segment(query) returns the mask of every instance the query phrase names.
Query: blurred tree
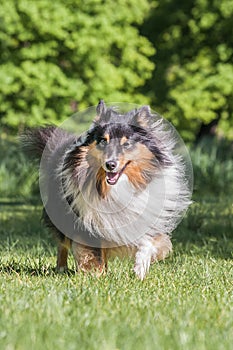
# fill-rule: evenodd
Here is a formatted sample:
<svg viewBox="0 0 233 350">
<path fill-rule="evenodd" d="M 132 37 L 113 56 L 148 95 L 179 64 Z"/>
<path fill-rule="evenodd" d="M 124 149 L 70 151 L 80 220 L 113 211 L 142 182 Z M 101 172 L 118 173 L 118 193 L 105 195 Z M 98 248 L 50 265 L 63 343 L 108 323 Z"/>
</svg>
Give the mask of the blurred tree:
<svg viewBox="0 0 233 350">
<path fill-rule="evenodd" d="M 151 76 L 154 65 L 148 58 L 155 53 L 153 47 L 147 39 L 138 33 L 137 25 L 141 24 L 150 8 L 150 2 L 146 0 L 117 0 L 113 1 L 91 0 L 84 1 L 78 0 L 59 0 L 55 1 L 41 0 L 37 1 L 23 0 L 1 0 L 0 27 L 0 48 L 1 52 L 0 63 L 0 123 L 15 130 L 19 127 L 25 125 L 35 125 L 45 122 L 55 122 L 65 118 L 80 109 L 97 103 L 99 98 L 103 98 L 107 101 L 121 101 L 139 103 L 146 103 L 150 100 L 139 91 L 139 87 L 143 86 Z"/>
<path fill-rule="evenodd" d="M 233 10 L 233 0 L 166 0 L 156 3 L 149 19 L 144 24 L 142 34 L 147 36 L 156 47 L 157 51 L 153 59 L 157 66 L 153 76 L 143 90 L 149 93 L 155 108 L 174 123 L 185 139 L 193 140 L 198 133 L 202 124 L 208 124 L 214 121 L 217 126 L 217 133 L 233 139 L 233 28 L 232 24 Z"/>
</svg>

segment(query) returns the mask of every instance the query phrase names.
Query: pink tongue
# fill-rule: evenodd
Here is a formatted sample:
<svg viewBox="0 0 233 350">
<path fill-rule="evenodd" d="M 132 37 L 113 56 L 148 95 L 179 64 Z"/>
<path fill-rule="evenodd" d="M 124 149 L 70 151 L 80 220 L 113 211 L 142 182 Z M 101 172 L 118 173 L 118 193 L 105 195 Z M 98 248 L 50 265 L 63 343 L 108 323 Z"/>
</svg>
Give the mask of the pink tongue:
<svg viewBox="0 0 233 350">
<path fill-rule="evenodd" d="M 106 174 L 107 178 L 107 182 L 111 184 L 115 184 L 119 176 L 119 173 L 117 173 L 107 172 Z"/>
</svg>

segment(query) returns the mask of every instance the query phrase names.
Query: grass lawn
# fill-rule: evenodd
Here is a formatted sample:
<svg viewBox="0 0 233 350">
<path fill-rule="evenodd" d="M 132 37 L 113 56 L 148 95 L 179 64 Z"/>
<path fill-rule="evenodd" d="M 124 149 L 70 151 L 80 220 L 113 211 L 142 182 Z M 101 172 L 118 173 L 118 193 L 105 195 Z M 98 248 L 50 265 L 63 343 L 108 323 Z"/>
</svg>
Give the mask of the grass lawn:
<svg viewBox="0 0 233 350">
<path fill-rule="evenodd" d="M 1 285 L 0 304 L 0 348 L 9 350 L 14 349 L 110 349 L 222 349 L 232 349 L 233 337 L 233 241 L 230 237 L 233 231 L 233 224 L 230 218 L 233 213 L 232 202 L 223 197 L 218 203 L 213 200 L 194 203 L 187 216 L 174 234 L 174 254 L 164 262 L 155 264 L 144 281 L 137 280 L 132 273 L 133 262 L 129 260 L 120 261 L 116 259 L 110 263 L 108 273 L 100 278 L 74 273 L 74 264 L 71 256 L 69 273 L 61 275 L 54 271 L 56 256 L 55 244 L 40 224 L 40 207 L 2 202 L 0 211 L 1 219 L 1 268 L 0 280 Z"/>
<path fill-rule="evenodd" d="M 232 149 L 210 144 L 200 145 L 192 153 L 195 183 L 194 202 L 183 221 L 174 233 L 173 238 L 174 253 L 165 261 L 153 265 L 145 280 L 140 282 L 132 272 L 133 262 L 129 260 L 121 261 L 117 259 L 109 263 L 109 272 L 100 278 L 88 275 L 75 274 L 72 255 L 69 260 L 70 271 L 65 274 L 57 274 L 54 269 L 56 262 L 56 244 L 40 223 L 41 208 L 34 199 L 38 197 L 35 174 L 31 165 L 27 167 L 23 155 L 19 153 L 17 143 L 0 140 L 0 239 L 0 349 L 7 350 L 73 350 L 103 350 L 155 350 L 193 350 L 231 350 L 233 346 L 233 192 L 233 170 Z"/>
</svg>

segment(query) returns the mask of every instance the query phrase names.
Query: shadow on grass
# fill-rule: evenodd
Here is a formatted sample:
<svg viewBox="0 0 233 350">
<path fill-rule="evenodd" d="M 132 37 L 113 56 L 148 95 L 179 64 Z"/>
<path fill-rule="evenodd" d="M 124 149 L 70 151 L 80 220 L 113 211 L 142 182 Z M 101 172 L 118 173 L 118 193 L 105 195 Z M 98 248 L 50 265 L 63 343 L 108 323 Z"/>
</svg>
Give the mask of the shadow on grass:
<svg viewBox="0 0 233 350">
<path fill-rule="evenodd" d="M 12 202 L 0 201 L 5 203 L 0 205 L 0 238 L 1 242 L 0 251 L 0 272 L 11 275 L 18 274 L 20 275 L 25 274 L 33 276 L 55 276 L 64 275 L 56 272 L 56 241 L 52 235 L 43 225 L 41 221 L 41 215 L 42 207 L 25 204 L 19 205 L 14 201 Z M 75 274 L 74 265 L 70 263 L 71 268 L 63 274 L 71 276 Z"/>
<path fill-rule="evenodd" d="M 5 273 L 9 275 L 21 275 L 23 274 L 33 276 L 42 276 L 46 277 L 49 276 L 53 277 L 62 276 L 68 276 L 70 277 L 75 275 L 76 271 L 73 269 L 69 269 L 66 271 L 61 273 L 57 271 L 55 267 L 43 265 L 39 267 L 29 267 L 28 265 L 24 264 L 18 264 L 17 262 L 13 262 L 9 264 L 7 264 L 1 263 L 0 271 L 1 273 Z"/>
<path fill-rule="evenodd" d="M 232 201 L 229 196 L 228 198 L 224 197 L 225 198 L 213 199 L 203 200 L 200 202 L 193 203 L 184 219 L 174 233 L 173 236 L 175 243 L 179 250 L 189 252 L 193 254 L 204 255 L 210 255 L 214 257 L 226 259 L 232 259 L 233 255 L 233 208 Z"/>
<path fill-rule="evenodd" d="M 0 271 L 9 275 L 52 276 L 59 276 L 55 268 L 56 252 L 56 242 L 52 236 L 43 226 L 41 219 L 41 206 L 34 206 L 26 204 L 20 204 L 14 201 L 11 203 L 5 201 L 1 201 L 0 210 L 0 222 L 1 256 L 6 257 L 0 259 Z M 173 234 L 174 255 L 173 258 L 176 259 L 176 254 L 183 255 L 206 257 L 206 256 L 218 259 L 233 259 L 233 211 L 232 200 L 225 196 L 216 202 L 216 198 L 212 198 L 202 199 L 202 201 L 193 203 L 182 222 L 178 227 Z M 63 275 L 73 276 L 76 272 L 73 268 Z"/>
</svg>

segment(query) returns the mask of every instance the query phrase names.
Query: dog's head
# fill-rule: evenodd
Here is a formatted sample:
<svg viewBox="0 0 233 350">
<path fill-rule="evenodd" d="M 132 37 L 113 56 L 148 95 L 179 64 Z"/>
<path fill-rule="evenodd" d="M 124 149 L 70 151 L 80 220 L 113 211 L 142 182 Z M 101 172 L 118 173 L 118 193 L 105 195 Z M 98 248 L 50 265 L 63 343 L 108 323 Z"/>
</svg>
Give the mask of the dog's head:
<svg viewBox="0 0 233 350">
<path fill-rule="evenodd" d="M 146 186 L 156 174 L 156 169 L 168 162 L 168 160 L 159 146 L 159 140 L 155 139 L 153 128 L 153 117 L 148 106 L 144 106 L 124 114 L 120 114 L 113 108 L 107 108 L 102 100 L 97 107 L 97 115 L 91 128 L 88 132 L 85 141 L 83 145 L 72 152 L 78 162 L 76 162 L 76 166 L 85 166 L 88 170 L 88 174 L 85 181 L 96 181 L 96 186 L 102 197 L 105 197 L 106 192 L 113 186 L 117 184 L 123 174 L 127 176 L 128 181 L 136 188 L 145 188 Z"/>
</svg>

